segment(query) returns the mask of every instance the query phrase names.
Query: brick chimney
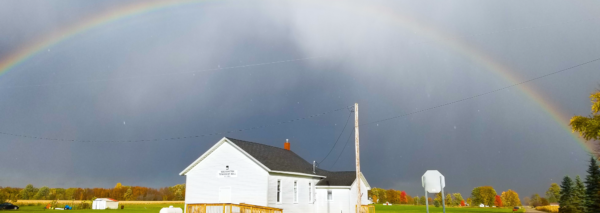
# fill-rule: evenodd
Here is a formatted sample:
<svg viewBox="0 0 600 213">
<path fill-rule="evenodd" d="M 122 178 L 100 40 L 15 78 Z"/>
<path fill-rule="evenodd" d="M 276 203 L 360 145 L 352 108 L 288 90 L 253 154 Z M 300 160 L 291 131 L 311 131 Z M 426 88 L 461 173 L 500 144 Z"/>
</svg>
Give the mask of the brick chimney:
<svg viewBox="0 0 600 213">
<path fill-rule="evenodd" d="M 284 149 L 288 150 L 292 150 L 290 148 L 290 144 L 287 138 L 286 141 L 284 144 Z"/>
</svg>

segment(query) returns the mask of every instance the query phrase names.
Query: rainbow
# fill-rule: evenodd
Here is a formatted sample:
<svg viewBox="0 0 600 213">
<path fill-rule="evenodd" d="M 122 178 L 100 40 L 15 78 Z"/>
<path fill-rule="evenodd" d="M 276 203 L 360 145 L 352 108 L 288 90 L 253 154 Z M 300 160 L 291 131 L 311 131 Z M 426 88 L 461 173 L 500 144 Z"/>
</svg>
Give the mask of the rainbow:
<svg viewBox="0 0 600 213">
<path fill-rule="evenodd" d="M 115 21 L 168 8 L 189 4 L 203 2 L 207 2 L 203 0 L 154 0 L 129 5 L 110 11 L 89 17 L 78 23 L 67 27 L 44 37 L 22 48 L 0 61 L 0 76 L 17 66 L 23 63 L 35 55 L 74 36 Z M 458 37 L 431 27 L 431 26 L 404 14 L 400 14 L 383 7 L 375 7 L 371 5 L 359 5 L 347 3 L 349 4 L 336 4 L 335 7 L 344 9 L 362 15 L 367 15 L 379 18 L 383 18 L 384 21 L 390 21 L 399 27 L 419 34 L 430 40 L 440 44 L 466 57 L 514 84 L 521 82 L 522 80 L 511 68 L 499 62 L 489 55 L 465 41 L 458 38 Z M 527 84 L 522 84 L 517 87 L 536 103 L 548 114 L 583 147 L 589 153 L 591 149 L 584 139 L 573 133 L 568 125 L 569 115 L 561 111 L 560 109 L 544 99 L 542 95 Z M 319 1 L 314 4 L 322 4 L 327 2 Z"/>
</svg>

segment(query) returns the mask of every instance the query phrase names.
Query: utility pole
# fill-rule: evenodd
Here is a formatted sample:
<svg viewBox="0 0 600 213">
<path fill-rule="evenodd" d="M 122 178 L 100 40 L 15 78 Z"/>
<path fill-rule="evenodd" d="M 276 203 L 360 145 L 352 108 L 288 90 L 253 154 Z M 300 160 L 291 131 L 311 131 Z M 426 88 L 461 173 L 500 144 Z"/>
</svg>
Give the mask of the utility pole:
<svg viewBox="0 0 600 213">
<path fill-rule="evenodd" d="M 358 109 L 358 103 L 355 103 L 354 109 L 355 117 L 355 142 L 356 162 L 356 178 L 358 196 L 357 197 L 357 209 L 356 213 L 360 213 L 362 209 L 361 200 L 361 182 L 360 173 L 361 175 L 360 168 L 360 153 L 359 148 L 360 150 L 359 141 L 359 130 Z"/>
</svg>

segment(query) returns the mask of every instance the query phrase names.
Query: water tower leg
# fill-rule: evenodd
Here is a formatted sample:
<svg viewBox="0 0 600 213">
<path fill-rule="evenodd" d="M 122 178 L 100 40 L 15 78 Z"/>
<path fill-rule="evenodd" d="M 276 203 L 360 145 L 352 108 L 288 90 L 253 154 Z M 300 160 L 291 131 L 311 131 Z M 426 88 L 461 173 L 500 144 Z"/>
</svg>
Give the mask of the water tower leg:
<svg viewBox="0 0 600 213">
<path fill-rule="evenodd" d="M 444 188 L 442 184 L 442 177 L 440 177 L 440 184 L 442 196 L 442 202 L 441 200 L 443 207 L 443 213 L 446 213 L 445 204 L 445 197 L 443 188 Z"/>
<path fill-rule="evenodd" d="M 426 181 L 423 181 L 425 186 L 424 189 L 425 187 L 425 191 L 426 209 L 427 213 L 429 213 L 428 202 L 427 190 L 426 185 Z"/>
</svg>

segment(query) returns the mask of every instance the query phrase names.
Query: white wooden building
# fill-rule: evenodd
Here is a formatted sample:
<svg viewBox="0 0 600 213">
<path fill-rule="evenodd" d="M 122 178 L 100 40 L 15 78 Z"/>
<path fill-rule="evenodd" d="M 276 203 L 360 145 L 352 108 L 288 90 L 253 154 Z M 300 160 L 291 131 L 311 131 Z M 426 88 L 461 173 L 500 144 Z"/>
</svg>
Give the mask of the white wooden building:
<svg viewBox="0 0 600 213">
<path fill-rule="evenodd" d="M 107 209 L 118 209 L 118 201 L 114 199 L 110 198 L 96 198 L 92 203 L 92 209 L 98 209 L 102 210 Z"/>
<path fill-rule="evenodd" d="M 241 203 L 280 208 L 286 213 L 346 213 L 355 212 L 356 201 L 358 197 L 356 184 L 361 183 L 362 205 L 370 204 L 366 193 L 371 188 L 362 174 L 359 182 L 356 181 L 356 171 L 349 171 L 333 172 L 317 168 L 290 150 L 290 145 L 287 141 L 283 148 L 224 137 L 179 174 L 186 177 L 186 204 L 209 203 Z"/>
</svg>

